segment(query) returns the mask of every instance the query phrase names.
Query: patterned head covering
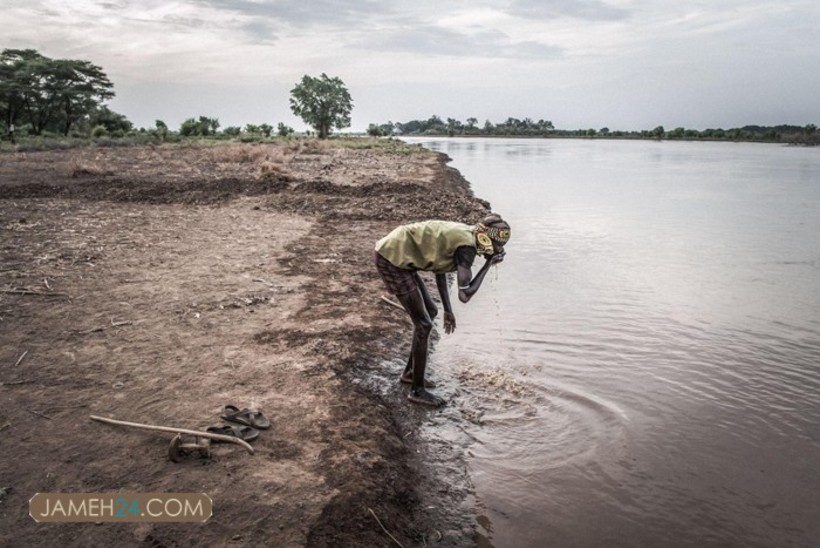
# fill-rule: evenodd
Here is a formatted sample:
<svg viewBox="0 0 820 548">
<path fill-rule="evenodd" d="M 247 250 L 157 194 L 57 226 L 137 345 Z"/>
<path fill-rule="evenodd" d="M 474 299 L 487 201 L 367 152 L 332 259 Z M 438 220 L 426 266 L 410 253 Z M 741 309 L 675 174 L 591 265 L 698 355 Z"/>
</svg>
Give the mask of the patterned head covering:
<svg viewBox="0 0 820 548">
<path fill-rule="evenodd" d="M 493 254 L 495 250 L 493 243 L 505 244 L 509 241 L 511 233 L 509 224 L 504 221 L 498 214 L 491 214 L 478 223 L 476 233 L 477 251 L 481 254 Z"/>
</svg>

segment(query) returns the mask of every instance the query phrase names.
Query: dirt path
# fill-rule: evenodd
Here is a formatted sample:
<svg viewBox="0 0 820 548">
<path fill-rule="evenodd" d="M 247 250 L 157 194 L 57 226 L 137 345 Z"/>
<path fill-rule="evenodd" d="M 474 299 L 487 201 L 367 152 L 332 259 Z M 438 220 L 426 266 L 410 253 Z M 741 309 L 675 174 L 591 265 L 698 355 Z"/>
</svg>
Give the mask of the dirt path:
<svg viewBox="0 0 820 548">
<path fill-rule="evenodd" d="M 487 205 L 469 196 L 464 181 L 436 154 L 393 143 L 370 149 L 309 141 L 278 145 L 171 146 L 7 154 L 0 156 L 0 323 L 0 490 L 0 544 L 27 545 L 339 545 L 388 545 L 389 541 L 372 513 L 405 545 L 472 545 L 469 521 L 458 505 L 470 494 L 465 478 L 450 478 L 452 489 L 428 489 L 442 480 L 422 462 L 426 449 L 413 435 L 428 413 L 409 407 L 399 386 L 373 391 L 373 380 L 394 378 L 388 361 L 406 352 L 407 324 L 402 314 L 378 301 L 383 290 L 371 264 L 373 242 L 396 224 L 432 217 L 475 221 Z M 214 501 L 214 517 L 205 524 L 35 524 L 28 514 L 28 499 L 36 492 L 206 492 Z M 260 407 L 274 424 L 254 442 L 255 456 L 230 446 L 216 446 L 213 459 L 170 463 L 165 455 L 170 435 L 107 426 L 89 421 L 89 414 L 195 429 L 218 423 L 223 404 Z M 424 512 L 421 501 L 435 501 L 441 511 Z"/>
</svg>

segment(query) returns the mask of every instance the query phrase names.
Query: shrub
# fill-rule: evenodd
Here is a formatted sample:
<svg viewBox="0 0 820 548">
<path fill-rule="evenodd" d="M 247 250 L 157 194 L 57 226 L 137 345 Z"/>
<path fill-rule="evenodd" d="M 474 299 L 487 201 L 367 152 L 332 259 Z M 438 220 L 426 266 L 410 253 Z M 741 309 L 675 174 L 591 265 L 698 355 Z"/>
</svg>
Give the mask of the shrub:
<svg viewBox="0 0 820 548">
<path fill-rule="evenodd" d="M 257 175 L 260 180 L 277 179 L 284 175 L 285 171 L 282 165 L 267 160 L 260 163 L 257 171 Z"/>
<path fill-rule="evenodd" d="M 277 126 L 277 134 L 281 137 L 287 137 L 294 133 L 294 129 L 281 122 Z"/>
<path fill-rule="evenodd" d="M 72 178 L 87 176 L 96 176 L 105 175 L 110 173 L 98 164 L 91 162 L 80 160 L 75 160 L 69 164 L 69 171 Z"/>
</svg>

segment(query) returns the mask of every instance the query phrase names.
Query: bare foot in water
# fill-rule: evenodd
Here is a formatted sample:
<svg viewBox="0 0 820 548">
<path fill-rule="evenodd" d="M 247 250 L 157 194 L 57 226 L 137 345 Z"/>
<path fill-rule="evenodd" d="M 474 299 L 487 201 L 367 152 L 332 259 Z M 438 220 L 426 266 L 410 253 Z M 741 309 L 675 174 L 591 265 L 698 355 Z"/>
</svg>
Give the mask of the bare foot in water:
<svg viewBox="0 0 820 548">
<path fill-rule="evenodd" d="M 411 402 L 437 407 L 444 405 L 445 401 L 441 398 L 429 392 L 423 388 L 415 388 L 412 389 L 408 398 Z"/>
<path fill-rule="evenodd" d="M 400 381 L 405 384 L 413 384 L 413 378 L 412 374 L 401 374 Z M 436 388 L 436 383 L 432 381 L 425 379 L 424 384 L 424 388 Z"/>
</svg>

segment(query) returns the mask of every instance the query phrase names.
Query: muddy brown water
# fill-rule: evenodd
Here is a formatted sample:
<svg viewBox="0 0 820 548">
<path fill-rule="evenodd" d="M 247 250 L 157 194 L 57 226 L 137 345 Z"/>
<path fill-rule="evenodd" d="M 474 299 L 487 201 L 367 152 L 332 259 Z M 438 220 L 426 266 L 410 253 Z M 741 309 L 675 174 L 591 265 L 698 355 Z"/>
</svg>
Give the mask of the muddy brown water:
<svg viewBox="0 0 820 548">
<path fill-rule="evenodd" d="M 514 230 L 506 262 L 489 275 L 484 288 L 468 305 L 456 304 L 457 332 L 439 341 L 429 366 L 450 406 L 428 418 L 426 436 L 464 448 L 475 492 L 481 546 L 813 546 L 820 535 L 820 204 L 820 150 L 763 144 L 487 139 L 412 140 L 449 155 L 476 192 L 509 220 Z"/>
</svg>

